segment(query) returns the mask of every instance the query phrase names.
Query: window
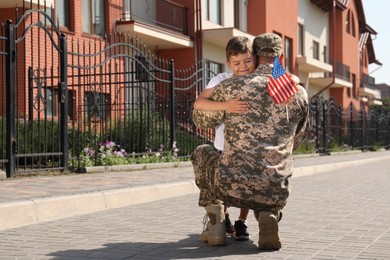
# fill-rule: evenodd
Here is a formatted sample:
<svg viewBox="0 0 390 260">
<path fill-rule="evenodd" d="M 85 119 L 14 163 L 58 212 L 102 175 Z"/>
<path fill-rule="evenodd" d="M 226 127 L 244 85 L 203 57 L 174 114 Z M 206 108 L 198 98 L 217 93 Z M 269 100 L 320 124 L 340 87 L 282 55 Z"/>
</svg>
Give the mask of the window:
<svg viewBox="0 0 390 260">
<path fill-rule="evenodd" d="M 107 94 L 105 94 L 93 91 L 86 91 L 85 94 L 85 115 L 93 120 L 95 120 L 106 119 L 108 115 L 109 110 L 110 96 Z"/>
<path fill-rule="evenodd" d="M 131 18 L 131 5 L 130 0 L 125 0 L 123 1 L 124 11 L 124 20 L 129 21 Z"/>
<path fill-rule="evenodd" d="M 59 25 L 60 26 L 69 28 L 69 0 L 56 0 L 55 4 L 55 8 L 56 18 L 55 22 L 58 21 Z"/>
<path fill-rule="evenodd" d="M 348 10 L 348 11 L 345 23 L 345 28 L 347 33 L 352 35 L 354 38 L 356 35 L 355 21 L 354 14 L 350 11 L 352 10 Z"/>
<path fill-rule="evenodd" d="M 206 0 L 206 7 L 205 5 L 206 12 L 206 16 L 207 20 L 217 24 L 221 24 L 221 1 L 219 0 Z"/>
<path fill-rule="evenodd" d="M 348 10 L 348 11 L 345 23 L 345 28 L 347 33 L 349 34 L 350 32 L 350 10 Z"/>
<path fill-rule="evenodd" d="M 351 22 L 350 20 L 351 23 L 351 27 L 352 35 L 354 38 L 356 34 L 355 33 L 355 21 L 353 13 L 352 13 L 351 18 Z"/>
<path fill-rule="evenodd" d="M 324 46 L 323 49 L 323 61 L 324 63 L 328 63 L 327 47 L 328 46 Z"/>
<path fill-rule="evenodd" d="M 207 60 L 205 64 L 205 74 L 204 81 L 205 79 L 204 86 L 206 86 L 207 85 L 211 78 L 212 78 L 218 74 L 222 72 L 222 70 L 223 64 Z"/>
<path fill-rule="evenodd" d="M 247 10 L 246 6 L 247 2 L 244 0 L 234 0 L 234 27 L 238 29 L 243 31 L 247 31 Z"/>
<path fill-rule="evenodd" d="M 59 99 L 59 94 L 58 89 L 55 89 L 52 87 L 46 89 L 46 94 L 45 98 L 46 100 L 46 104 L 45 115 L 49 117 L 54 117 L 58 116 L 59 110 Z M 73 120 L 74 118 L 74 114 L 73 116 L 75 104 L 74 95 L 74 91 L 70 90 L 68 90 L 68 116 Z"/>
<path fill-rule="evenodd" d="M 76 96 L 75 91 L 73 90 L 69 90 L 68 88 L 68 115 L 71 120 L 73 120 L 77 117 L 75 117 Z"/>
<path fill-rule="evenodd" d="M 319 43 L 315 41 L 313 41 L 313 58 L 317 60 L 319 60 Z"/>
<path fill-rule="evenodd" d="M 83 0 L 82 3 L 82 26 L 83 32 L 102 36 L 105 34 L 105 26 L 104 21 L 105 23 L 104 14 L 104 0 Z"/>
<path fill-rule="evenodd" d="M 354 74 L 352 74 L 352 86 L 353 84 L 352 89 L 352 96 L 355 98 L 357 98 L 357 91 L 358 93 L 356 86 L 356 75 Z"/>
<path fill-rule="evenodd" d="M 304 26 L 302 24 L 298 24 L 298 54 L 304 56 Z"/>
<path fill-rule="evenodd" d="M 292 39 L 287 37 L 285 37 L 284 49 L 285 51 L 284 57 L 285 59 L 285 67 L 286 71 L 287 71 L 291 72 L 292 64 Z"/>
<path fill-rule="evenodd" d="M 143 82 L 146 82 L 151 80 L 151 74 L 152 74 L 150 61 L 148 61 L 146 57 L 141 55 L 137 55 L 135 58 L 134 62 L 135 62 L 136 80 Z"/>
<path fill-rule="evenodd" d="M 47 88 L 46 91 L 46 96 L 45 101 L 46 99 L 46 104 L 45 115 L 49 117 L 57 116 L 57 101 L 58 91 L 51 88 Z M 54 90 L 54 94 L 53 92 Z"/>
</svg>

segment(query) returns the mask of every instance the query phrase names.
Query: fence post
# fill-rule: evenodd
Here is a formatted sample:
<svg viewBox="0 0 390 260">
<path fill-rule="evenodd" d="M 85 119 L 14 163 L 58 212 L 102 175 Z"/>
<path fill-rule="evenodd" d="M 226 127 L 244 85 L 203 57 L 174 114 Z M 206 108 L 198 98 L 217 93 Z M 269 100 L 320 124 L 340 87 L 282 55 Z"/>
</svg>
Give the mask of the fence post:
<svg viewBox="0 0 390 260">
<path fill-rule="evenodd" d="M 351 101 L 350 108 L 350 127 L 351 145 L 352 149 L 354 148 L 354 144 L 353 131 L 354 127 L 353 126 L 353 108 L 352 103 Z"/>
<path fill-rule="evenodd" d="M 378 111 L 373 112 L 375 113 L 376 125 L 376 137 L 375 141 L 378 146 L 379 144 L 379 120 L 381 116 L 380 116 Z M 382 114 L 383 116 L 383 111 Z"/>
<path fill-rule="evenodd" d="M 326 114 L 327 107 L 326 105 L 326 101 L 324 101 L 323 104 L 323 118 L 322 122 L 323 134 L 323 153 L 326 153 L 326 140 L 327 135 L 326 122 L 327 119 Z"/>
<path fill-rule="evenodd" d="M 387 136 L 386 140 L 387 138 L 386 142 L 387 140 L 387 149 L 390 149 L 390 118 L 389 114 L 390 112 L 388 112 L 387 115 L 387 133 L 386 138 Z"/>
<path fill-rule="evenodd" d="M 15 83 L 14 79 L 15 75 L 15 70 L 13 65 L 16 59 L 15 43 L 14 32 L 14 27 L 11 20 L 7 20 L 6 25 L 6 54 L 7 52 L 6 61 L 6 101 L 7 105 L 6 112 L 7 117 L 6 120 L 6 127 L 7 131 L 6 138 L 6 156 L 8 160 L 6 167 L 6 176 L 9 178 L 13 176 L 15 172 L 15 154 L 16 150 L 15 129 Z"/>
<path fill-rule="evenodd" d="M 176 117 L 175 100 L 175 86 L 174 82 L 175 78 L 174 71 L 174 61 L 172 58 L 170 61 L 170 71 L 171 75 L 170 80 L 171 84 L 170 93 L 170 101 L 171 111 L 170 118 L 171 116 L 170 125 L 170 148 L 174 147 L 173 146 L 173 143 L 176 141 L 175 138 Z"/>
<path fill-rule="evenodd" d="M 339 142 L 340 146 L 342 146 L 344 142 L 343 141 L 343 121 L 342 117 L 343 111 L 341 107 L 337 106 L 337 111 L 339 118 Z"/>
<path fill-rule="evenodd" d="M 59 41 L 60 45 L 60 77 L 59 90 L 60 88 L 59 95 L 59 100 L 61 109 L 60 116 L 61 116 L 60 123 L 60 141 L 62 157 L 61 160 L 61 167 L 66 171 L 68 167 L 68 157 L 69 153 L 68 148 L 68 101 L 67 78 L 67 44 L 66 39 L 64 34 L 61 34 Z"/>
<path fill-rule="evenodd" d="M 317 97 L 315 101 L 315 124 L 316 128 L 315 135 L 315 142 L 316 150 L 319 154 L 320 150 L 319 152 L 319 112 L 318 108 L 319 98 Z"/>
<path fill-rule="evenodd" d="M 364 123 L 365 119 L 365 115 L 364 110 L 365 109 L 361 110 L 361 130 L 362 146 L 362 151 L 364 151 L 365 147 L 365 125 Z M 368 125 L 370 125 L 369 123 Z"/>
</svg>

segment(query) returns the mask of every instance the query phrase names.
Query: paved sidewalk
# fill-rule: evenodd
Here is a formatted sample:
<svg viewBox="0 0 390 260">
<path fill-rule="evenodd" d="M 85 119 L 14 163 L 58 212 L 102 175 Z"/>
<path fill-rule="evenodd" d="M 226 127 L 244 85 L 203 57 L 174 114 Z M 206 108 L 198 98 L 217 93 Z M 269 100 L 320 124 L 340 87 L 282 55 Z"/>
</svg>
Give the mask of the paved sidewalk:
<svg viewBox="0 0 390 260">
<path fill-rule="evenodd" d="M 90 168 L 96 173 L 59 176 L 42 176 L 4 180 L 0 181 L 0 230 L 33 224 L 111 209 L 144 203 L 199 192 L 194 182 L 193 171 L 190 163 L 180 163 L 178 167 L 168 168 L 164 165 L 158 165 L 158 169 L 135 170 L 130 171 L 123 166 L 120 171 L 103 172 L 108 169 L 101 167 Z M 390 160 L 390 151 L 383 151 L 379 152 L 357 152 L 326 156 L 298 156 L 294 158 L 295 171 L 293 177 L 301 176 L 341 169 L 355 165 L 361 165 L 372 162 Z"/>
<path fill-rule="evenodd" d="M 279 226 L 282 243 L 282 250 L 274 252 L 261 251 L 257 250 L 258 226 L 251 212 L 249 216 L 248 223 L 251 240 L 242 243 L 228 237 L 228 245 L 221 247 L 210 246 L 198 240 L 202 227 L 201 222 L 205 213 L 204 209 L 197 206 L 198 193 L 193 192 L 163 200 L 157 193 L 153 201 L 51 221 L 39 221 L 35 224 L 0 230 L 0 259 L 58 259 L 62 260 L 87 259 L 145 259 L 167 260 L 172 259 L 228 259 L 232 260 L 263 259 L 342 259 L 390 259 L 390 193 L 389 152 L 379 152 L 296 159 L 296 171 L 291 181 L 292 191 L 287 205 L 283 211 L 284 216 Z M 192 179 L 190 167 L 160 172 L 156 170 L 128 173 L 143 186 L 115 184 L 112 177 L 122 173 L 110 173 L 106 179 L 101 176 L 100 186 L 98 180 L 87 190 L 93 194 L 99 188 L 103 194 L 105 188 L 119 188 L 130 189 L 145 188 L 159 185 L 166 188 L 172 182 L 160 179 L 170 176 L 173 183 L 186 182 Z M 81 192 L 81 187 L 90 185 L 71 179 L 64 178 L 64 183 L 60 184 L 54 181 L 54 176 L 52 182 L 44 181 L 46 196 L 44 200 L 56 199 L 59 195 L 71 198 L 65 189 Z M 26 193 L 31 189 L 36 191 L 41 178 L 31 178 L 30 182 L 37 185 L 23 184 Z M 73 176 L 87 181 L 100 174 Z M 238 208 L 229 208 L 233 221 L 238 215 Z M 46 188 L 52 183 L 57 185 L 58 191 Z M 140 180 L 140 176 L 149 174 L 150 180 Z M 39 205 L 33 192 L 29 198 Z M 28 195 L 17 192 L 14 196 L 23 196 L 24 200 Z M 181 179 L 174 179 L 179 175 L 186 175 Z M 8 184 L 8 191 L 13 186 Z M 107 179 L 107 186 L 103 185 Z"/>
</svg>

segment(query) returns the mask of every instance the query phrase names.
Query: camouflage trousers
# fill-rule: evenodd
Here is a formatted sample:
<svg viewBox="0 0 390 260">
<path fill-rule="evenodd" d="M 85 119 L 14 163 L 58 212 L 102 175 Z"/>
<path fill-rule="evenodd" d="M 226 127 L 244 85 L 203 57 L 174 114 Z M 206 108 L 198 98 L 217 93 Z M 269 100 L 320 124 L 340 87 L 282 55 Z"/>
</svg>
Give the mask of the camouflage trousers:
<svg viewBox="0 0 390 260">
<path fill-rule="evenodd" d="M 280 182 L 276 182 L 276 186 L 270 185 L 270 182 L 267 178 L 264 182 L 261 179 L 249 184 L 250 186 L 243 189 L 244 190 L 249 188 L 252 189 L 251 195 L 246 194 L 245 192 L 239 197 L 233 197 L 229 195 L 235 190 L 232 190 L 232 185 L 229 181 L 233 181 L 233 183 L 240 180 L 231 176 L 226 178 L 226 176 L 221 176 L 219 163 L 221 154 L 217 149 L 210 145 L 205 144 L 197 147 L 194 151 L 191 156 L 195 177 L 195 181 L 200 191 L 198 204 L 202 207 L 210 205 L 220 205 L 221 203 L 228 207 L 231 206 L 243 208 L 247 208 L 259 211 L 276 211 L 280 210 L 285 206 L 288 195 L 288 189 L 276 189 L 276 187 L 282 186 Z M 239 183 L 235 183 L 233 186 L 238 187 Z M 254 190 L 256 194 L 254 195 Z"/>
<path fill-rule="evenodd" d="M 215 179 L 214 177 L 215 173 L 215 169 L 217 166 L 218 159 L 220 156 L 220 151 L 210 145 L 205 144 L 197 147 L 194 151 L 191 156 L 191 160 L 193 165 L 195 177 L 195 181 L 200 191 L 198 206 L 204 207 L 210 205 L 219 205 L 221 202 L 213 191 L 215 191 Z"/>
</svg>

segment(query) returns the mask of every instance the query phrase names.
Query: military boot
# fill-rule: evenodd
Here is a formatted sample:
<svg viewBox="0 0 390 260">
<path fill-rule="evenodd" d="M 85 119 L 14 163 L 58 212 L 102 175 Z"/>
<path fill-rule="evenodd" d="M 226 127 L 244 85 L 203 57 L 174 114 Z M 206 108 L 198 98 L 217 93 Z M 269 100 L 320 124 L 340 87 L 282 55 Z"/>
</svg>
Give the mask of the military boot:
<svg viewBox="0 0 390 260">
<path fill-rule="evenodd" d="M 260 211 L 258 214 L 259 236 L 259 249 L 264 250 L 278 250 L 281 248 L 281 244 L 280 239 L 278 233 L 278 222 L 279 216 L 278 212 L 272 213 L 274 212 L 266 211 Z"/>
<path fill-rule="evenodd" d="M 207 225 L 205 222 L 205 228 L 200 237 L 200 240 L 204 242 L 208 242 L 209 245 L 226 245 L 226 235 L 225 218 L 224 209 L 223 205 L 211 205 L 205 207 L 209 221 L 208 219 Z"/>
</svg>

